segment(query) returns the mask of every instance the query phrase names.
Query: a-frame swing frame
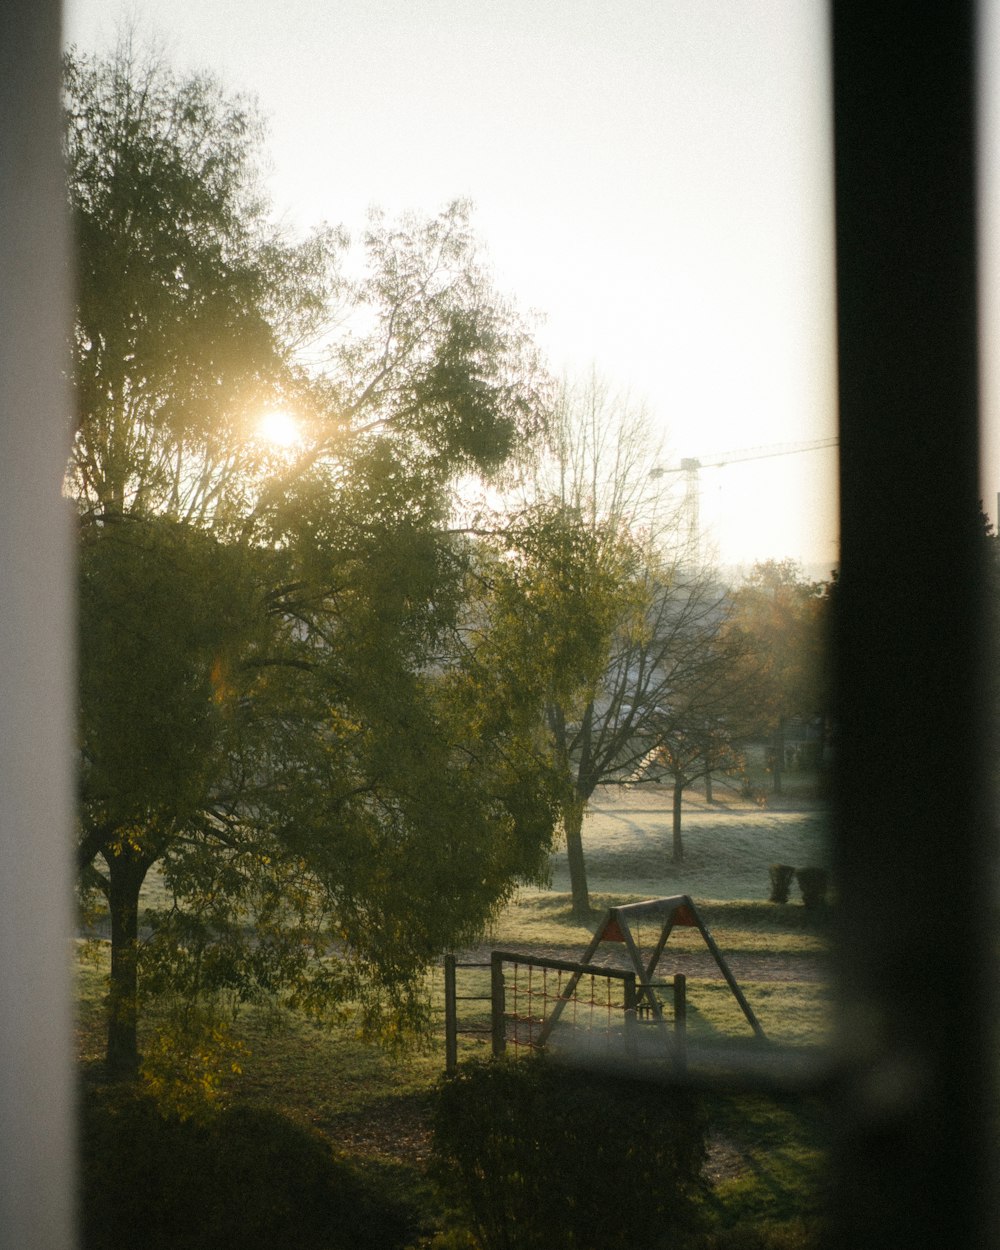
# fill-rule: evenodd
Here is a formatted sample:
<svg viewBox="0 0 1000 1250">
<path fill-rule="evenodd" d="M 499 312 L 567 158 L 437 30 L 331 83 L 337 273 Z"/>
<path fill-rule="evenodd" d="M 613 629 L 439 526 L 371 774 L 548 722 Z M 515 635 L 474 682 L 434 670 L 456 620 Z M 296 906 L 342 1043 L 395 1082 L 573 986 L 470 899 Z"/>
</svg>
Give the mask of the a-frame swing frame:
<svg viewBox="0 0 1000 1250">
<path fill-rule="evenodd" d="M 754 1033 L 760 1040 L 766 1037 L 761 1026 L 720 950 L 689 895 L 678 895 L 610 908 L 598 926 L 587 950 L 580 961 L 581 965 L 590 965 L 599 946 L 607 940 L 624 944 L 638 981 L 638 1002 L 645 1000 L 658 1024 L 664 1026 L 662 1007 L 653 988 L 653 977 L 672 931 L 678 927 L 693 927 L 697 928 Z M 663 921 L 659 938 L 648 961 L 644 964 L 628 922 L 656 916 Z M 544 1044 L 572 996 L 583 973 L 582 969 L 571 975 L 538 1036 L 537 1044 Z"/>
</svg>

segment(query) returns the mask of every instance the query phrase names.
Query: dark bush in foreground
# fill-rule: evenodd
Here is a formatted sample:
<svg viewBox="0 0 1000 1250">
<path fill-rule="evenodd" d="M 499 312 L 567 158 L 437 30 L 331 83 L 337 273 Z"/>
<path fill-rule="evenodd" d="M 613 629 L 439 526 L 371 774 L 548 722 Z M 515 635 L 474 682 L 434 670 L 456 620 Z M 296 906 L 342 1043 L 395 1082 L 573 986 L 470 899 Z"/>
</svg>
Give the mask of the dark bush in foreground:
<svg viewBox="0 0 1000 1250">
<path fill-rule="evenodd" d="M 303 1250 L 389 1250 L 402 1247 L 416 1235 L 410 1212 L 382 1195 L 350 1165 L 337 1158 L 323 1139 L 275 1112 L 245 1107 L 219 1112 L 203 1120 L 184 1119 L 162 1111 L 151 1098 L 126 1091 L 102 1090 L 88 1092 L 82 1109 L 81 1204 L 85 1250 L 122 1250 L 135 1245 L 147 1250 L 270 1250 L 285 1246 Z"/>
<path fill-rule="evenodd" d="M 634 1247 L 677 1247 L 695 1226 L 701 1169 L 705 1155 L 703 1118 L 695 1101 L 678 1091 L 651 1084 L 562 1067 L 540 1058 L 469 1063 L 441 1086 L 434 1124 L 436 1168 L 443 1191 L 474 1230 L 485 1250 L 630 1250 Z"/>
<path fill-rule="evenodd" d="M 817 1220 L 793 1220 L 782 1224 L 749 1225 L 716 1233 L 707 1240 L 704 1250 L 818 1250 L 823 1243 L 821 1226 Z"/>
</svg>

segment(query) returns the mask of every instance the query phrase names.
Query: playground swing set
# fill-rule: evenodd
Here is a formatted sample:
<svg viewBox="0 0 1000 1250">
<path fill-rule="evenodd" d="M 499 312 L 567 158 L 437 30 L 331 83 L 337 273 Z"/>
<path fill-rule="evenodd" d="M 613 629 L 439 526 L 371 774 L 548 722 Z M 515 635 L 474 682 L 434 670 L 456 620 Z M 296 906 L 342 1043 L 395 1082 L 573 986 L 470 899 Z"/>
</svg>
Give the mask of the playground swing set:
<svg viewBox="0 0 1000 1250">
<path fill-rule="evenodd" d="M 493 1054 L 504 1054 L 508 1043 L 533 1050 L 544 1049 L 566 1011 L 571 1034 L 581 1026 L 578 1014 L 592 1022 L 601 1008 L 608 1017 L 603 1032 L 612 1048 L 615 1032 L 610 1023 L 611 1016 L 622 1011 L 627 1049 L 635 1046 L 634 1026 L 642 1016 L 653 1021 L 678 1065 L 685 1064 L 686 977 L 680 972 L 657 983 L 657 971 L 673 931 L 682 928 L 696 928 L 756 1039 L 765 1040 L 766 1035 L 722 953 L 692 899 L 684 894 L 610 908 L 604 915 L 579 963 L 519 952 L 493 950 L 490 963 L 460 963 L 453 954 L 445 958 L 445 1023 L 447 1071 L 455 1071 L 458 1059 L 458 1034 L 482 1036 L 482 1027 L 459 1028 L 459 1002 L 489 1002 Z M 490 969 L 490 993 L 457 993 L 457 969 Z M 628 968 L 595 965 L 592 961 L 604 943 L 620 944 L 625 950 Z M 668 1029 L 658 990 L 673 982 L 673 1029 Z M 654 937 L 648 955 L 644 955 L 645 938 L 651 927 Z M 621 983 L 622 989 L 612 994 L 611 982 Z M 532 970 L 542 982 L 532 987 Z M 586 977 L 591 991 L 579 985 Z M 604 987 L 595 994 L 597 981 Z"/>
<path fill-rule="evenodd" d="M 667 899 L 651 899 L 645 903 L 632 903 L 616 908 L 610 908 L 595 931 L 581 963 L 589 964 L 601 944 L 610 941 L 624 944 L 639 984 L 639 1003 L 646 1005 L 657 1020 L 662 1020 L 662 1007 L 655 993 L 653 978 L 671 933 L 676 929 L 697 929 L 755 1035 L 763 1040 L 764 1032 L 730 968 L 690 896 L 685 894 L 676 894 Z M 660 934 L 645 965 L 631 928 L 635 922 L 651 918 L 661 920 Z"/>
<path fill-rule="evenodd" d="M 637 980 L 637 1007 L 650 1013 L 659 1026 L 664 1026 L 662 1003 L 655 991 L 654 976 L 671 934 L 677 928 L 697 928 L 704 942 L 756 1037 L 764 1040 L 765 1034 L 718 946 L 689 895 L 679 895 L 611 908 L 606 912 L 576 970 L 571 974 L 538 1035 L 537 1046 L 544 1046 L 567 1004 L 572 1000 L 578 984 L 602 944 L 608 942 L 623 944 Z M 633 929 L 641 923 L 656 920 L 661 928 L 649 958 L 644 961 Z"/>
</svg>

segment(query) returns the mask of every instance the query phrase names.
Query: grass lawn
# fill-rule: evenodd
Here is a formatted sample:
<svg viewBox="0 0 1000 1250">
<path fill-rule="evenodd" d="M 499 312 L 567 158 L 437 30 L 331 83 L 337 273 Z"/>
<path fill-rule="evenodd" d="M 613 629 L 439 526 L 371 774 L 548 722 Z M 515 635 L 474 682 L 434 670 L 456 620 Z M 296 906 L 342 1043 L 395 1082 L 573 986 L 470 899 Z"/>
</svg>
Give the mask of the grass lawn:
<svg viewBox="0 0 1000 1250">
<path fill-rule="evenodd" d="M 669 806 L 642 793 L 610 796 L 596 806 L 584 830 L 596 917 L 589 927 L 572 919 L 559 853 L 553 857 L 552 889 L 524 889 L 486 937 L 482 949 L 514 947 L 579 960 L 589 942 L 598 915 L 608 906 L 674 893 L 691 894 L 771 1042 L 808 1050 L 823 1045 L 829 1030 L 829 996 L 822 963 L 828 946 L 825 924 L 795 900 L 781 907 L 767 902 L 769 863 L 781 861 L 800 866 L 825 863 L 825 815 L 817 804 L 804 803 L 799 812 L 740 805 L 710 807 L 694 795 L 685 812 L 689 863 L 656 876 L 668 853 Z M 425 1211 L 428 1228 L 437 1220 L 434 1194 L 424 1173 L 429 1153 L 428 1112 L 444 1066 L 444 1043 L 440 1030 L 422 1045 L 394 1053 L 363 1041 L 350 1018 L 322 1026 L 246 1009 L 233 1025 L 234 1061 L 242 1071 L 227 1072 L 221 1084 L 225 1097 L 277 1109 L 320 1132 L 372 1174 L 387 1191 L 406 1195 Z M 823 1108 L 815 1102 L 718 1093 L 709 1096 L 710 1138 L 708 1213 L 716 1247 L 810 1247 L 821 1205 L 825 1125 Z M 747 1038 L 748 1025 L 721 977 L 712 968 L 689 978 L 689 1034 L 692 1041 Z M 78 1045 L 85 1073 L 99 1071 L 106 947 L 80 944 Z M 701 954 L 705 946 L 696 930 L 675 930 L 660 968 L 666 972 L 673 952 L 680 958 Z M 427 985 L 438 1019 L 443 1015 L 442 975 L 438 968 Z M 486 1040 L 462 1036 L 461 1056 L 486 1054 Z M 485 1003 L 462 1006 L 462 1022 L 489 1015 Z M 155 1044 L 156 1020 L 146 1021 L 145 1045 Z"/>
</svg>

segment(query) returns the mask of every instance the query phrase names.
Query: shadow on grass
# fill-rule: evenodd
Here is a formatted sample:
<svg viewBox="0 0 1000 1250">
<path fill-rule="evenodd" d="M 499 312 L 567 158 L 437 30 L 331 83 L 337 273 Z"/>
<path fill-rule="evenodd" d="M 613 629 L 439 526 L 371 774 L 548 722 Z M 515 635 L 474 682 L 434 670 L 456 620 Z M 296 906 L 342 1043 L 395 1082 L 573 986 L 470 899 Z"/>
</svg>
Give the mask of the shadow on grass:
<svg viewBox="0 0 1000 1250">
<path fill-rule="evenodd" d="M 824 1216 L 827 1193 L 825 1175 L 830 1141 L 829 1108 L 822 1100 L 812 1097 L 771 1097 L 754 1094 L 707 1094 L 705 1104 L 712 1132 L 731 1146 L 740 1158 L 733 1175 L 718 1182 L 705 1200 L 715 1226 L 720 1229 L 802 1222 L 815 1231 Z"/>
<path fill-rule="evenodd" d="M 267 1250 L 286 1244 L 302 1250 L 400 1250 L 427 1230 L 429 1212 L 409 1177 L 396 1167 L 366 1160 L 362 1166 L 335 1151 L 321 1135 L 271 1108 L 238 1105 L 183 1118 L 134 1087 L 90 1085 L 82 1093 L 80 1122 L 82 1167 L 80 1198 L 84 1250 L 114 1250 L 135 1243 L 141 1229 L 141 1243 L 152 1250 L 202 1250 Z"/>
</svg>

